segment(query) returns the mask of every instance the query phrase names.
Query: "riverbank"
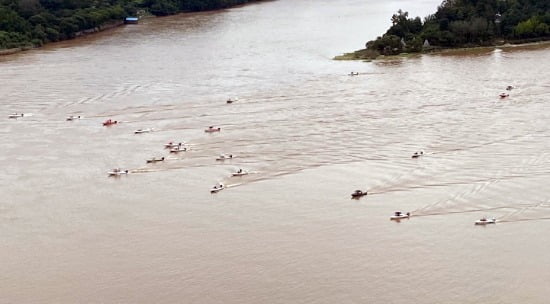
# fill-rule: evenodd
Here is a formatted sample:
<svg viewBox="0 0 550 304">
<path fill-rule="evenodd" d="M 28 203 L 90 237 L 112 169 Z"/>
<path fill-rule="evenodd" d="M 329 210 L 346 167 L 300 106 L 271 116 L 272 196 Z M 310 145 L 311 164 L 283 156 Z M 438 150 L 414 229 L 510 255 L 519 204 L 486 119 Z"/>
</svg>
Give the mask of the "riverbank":
<svg viewBox="0 0 550 304">
<path fill-rule="evenodd" d="M 67 41 L 118 27 L 125 24 L 122 17 L 119 19 L 114 19 L 104 22 L 98 26 L 82 30 L 75 32 L 71 32 L 63 36 L 57 33 L 55 39 L 46 40 L 35 39 L 32 41 L 28 41 L 15 44 L 4 44 L 3 47 L 11 47 L 4 49 L 0 48 L 0 56 L 4 56 L 16 54 L 25 51 L 42 47 L 43 46 L 54 42 Z M 152 9 L 144 8 L 137 11 L 137 16 L 141 20 L 145 18 L 156 17 L 160 17 L 172 15 L 195 13 L 205 11 L 215 11 L 232 8 L 265 1 L 266 0 L 254 0 L 244 3 L 239 2 L 231 5 L 212 8 L 207 7 L 197 8 L 188 10 L 172 11 L 168 13 L 158 12 L 155 13 Z M 120 16 L 124 16 L 124 11 Z M 56 32 L 56 30 L 51 30 L 51 31 Z"/>
<path fill-rule="evenodd" d="M 124 21 L 112 21 L 97 27 L 82 31 L 78 32 L 75 34 L 75 38 L 76 38 L 92 34 L 110 29 L 115 28 L 117 27 L 125 24 Z"/>
<path fill-rule="evenodd" d="M 489 46 L 481 46 L 465 47 L 451 48 L 431 47 L 420 52 L 412 53 L 402 53 L 395 55 L 383 55 L 376 51 L 364 49 L 349 53 L 345 53 L 334 57 L 333 60 L 360 60 L 368 62 L 376 60 L 389 60 L 399 58 L 407 58 L 419 56 L 423 54 L 446 54 L 461 53 L 466 51 L 470 52 L 482 50 L 493 50 L 497 48 L 518 48 L 538 46 L 550 46 L 550 37 L 542 39 L 536 39 L 536 41 L 522 40 L 507 41 L 502 43 Z"/>
<path fill-rule="evenodd" d="M 60 40 L 64 41 L 81 38 L 85 36 L 91 35 L 96 33 L 101 32 L 121 26 L 126 24 L 122 20 L 113 21 L 107 22 L 97 27 L 85 30 L 75 33 L 75 37 L 70 39 Z M 0 56 L 6 56 L 11 55 L 30 50 L 42 47 L 47 44 L 39 46 L 29 46 L 16 48 L 4 49 L 0 49 Z"/>
<path fill-rule="evenodd" d="M 21 48 L 16 48 L 4 49 L 0 50 L 0 56 L 5 56 L 14 54 L 27 50 L 35 48 L 33 47 L 19 47 Z"/>
<path fill-rule="evenodd" d="M 443 49 L 489 47 L 497 47 L 504 44 L 519 44 L 550 40 L 550 14 L 547 7 L 536 0 L 526 0 L 526 5 L 518 7 L 493 3 L 480 7 L 471 2 L 457 1 L 444 1 L 437 8 L 436 12 L 429 15 L 423 19 L 419 17 L 409 17 L 409 12 L 399 9 L 391 18 L 391 25 L 386 32 L 374 39 L 366 42 L 365 49 L 339 56 L 334 59 L 347 60 L 373 60 L 382 55 L 394 56 L 404 53 L 424 53 Z"/>
</svg>

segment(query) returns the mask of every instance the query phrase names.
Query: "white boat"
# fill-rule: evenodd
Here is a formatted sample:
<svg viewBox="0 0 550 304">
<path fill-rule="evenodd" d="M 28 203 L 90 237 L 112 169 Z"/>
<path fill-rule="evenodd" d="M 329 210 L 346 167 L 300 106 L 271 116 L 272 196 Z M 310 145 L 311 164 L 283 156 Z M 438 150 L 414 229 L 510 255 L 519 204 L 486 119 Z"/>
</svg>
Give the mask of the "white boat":
<svg viewBox="0 0 550 304">
<path fill-rule="evenodd" d="M 23 113 L 13 113 L 8 116 L 10 118 L 18 118 L 23 117 L 26 115 Z"/>
<path fill-rule="evenodd" d="M 232 159 L 233 157 L 233 155 L 231 154 L 228 155 L 222 154 L 215 159 L 218 161 L 223 161 L 228 159 Z"/>
<path fill-rule="evenodd" d="M 238 101 L 238 98 L 230 98 L 226 101 L 229 105 L 230 104 L 234 102 Z"/>
<path fill-rule="evenodd" d="M 110 176 L 114 176 L 114 177 L 118 176 L 125 175 L 129 174 L 129 170 L 122 170 L 118 168 L 116 168 L 108 172 L 109 177 Z"/>
<path fill-rule="evenodd" d="M 217 127 L 219 128 L 214 128 L 213 126 L 209 126 L 206 130 L 205 128 L 205 132 L 207 133 L 220 132 L 221 130 L 221 128 Z"/>
<path fill-rule="evenodd" d="M 186 142 L 173 143 L 175 142 L 170 142 L 166 144 L 163 146 L 167 149 L 175 148 L 176 147 L 180 147 L 186 144 L 184 143 Z"/>
<path fill-rule="evenodd" d="M 504 98 L 509 97 L 509 94 L 505 93 L 501 93 L 499 96 L 501 97 L 499 98 Z"/>
<path fill-rule="evenodd" d="M 398 220 L 405 219 L 410 217 L 410 212 L 404 213 L 398 211 L 393 214 L 395 215 L 390 216 L 390 220 Z"/>
<path fill-rule="evenodd" d="M 182 146 L 177 146 L 175 147 L 170 149 L 170 152 L 173 153 L 186 152 L 187 150 L 187 148 Z"/>
<path fill-rule="evenodd" d="M 136 134 L 148 133 L 153 131 L 153 129 L 152 128 L 149 128 L 145 129 L 139 129 L 133 132 Z"/>
<path fill-rule="evenodd" d="M 358 76 L 359 74 L 359 72 L 352 72 L 348 75 L 351 76 Z"/>
<path fill-rule="evenodd" d="M 480 219 L 475 222 L 475 225 L 481 225 L 494 224 L 496 223 L 496 219 L 495 218 L 491 218 L 489 219 L 484 217 Z"/>
<path fill-rule="evenodd" d="M 424 155 L 424 151 L 418 151 L 420 152 L 415 152 L 412 156 L 412 158 L 417 158 Z"/>
<path fill-rule="evenodd" d="M 234 177 L 248 175 L 248 172 L 244 171 L 241 169 L 240 169 L 236 172 L 232 173 L 232 176 L 236 176 Z"/>
<path fill-rule="evenodd" d="M 152 163 L 161 162 L 165 160 L 165 157 L 160 157 L 162 158 L 152 158 L 145 161 L 148 163 Z"/>
<path fill-rule="evenodd" d="M 224 185 L 220 183 L 220 184 L 213 186 L 210 191 L 212 193 L 216 193 L 226 188 L 225 187 Z"/>
<path fill-rule="evenodd" d="M 69 116 L 65 119 L 68 121 L 72 121 L 82 119 L 83 117 L 79 115 L 80 116 Z"/>
</svg>

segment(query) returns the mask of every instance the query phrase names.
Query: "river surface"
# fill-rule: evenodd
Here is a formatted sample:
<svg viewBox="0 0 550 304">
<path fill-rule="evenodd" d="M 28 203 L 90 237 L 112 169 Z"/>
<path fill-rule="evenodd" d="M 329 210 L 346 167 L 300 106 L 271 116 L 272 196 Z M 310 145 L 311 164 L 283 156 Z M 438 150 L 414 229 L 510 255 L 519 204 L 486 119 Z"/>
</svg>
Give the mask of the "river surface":
<svg viewBox="0 0 550 304">
<path fill-rule="evenodd" d="M 440 1 L 278 0 L 214 12 L 147 19 L 133 25 L 0 58 L 0 292 L 0 303 L 537 303 L 548 303 L 546 288 L 550 279 L 550 186 L 550 48 L 543 46 L 488 49 L 367 63 L 330 60 L 333 56 L 358 49 L 389 27 L 391 14 L 400 8 L 422 17 L 435 10 Z M 162 147 L 169 141 L 186 141 L 191 150 L 173 155 Z M 389 216 L 397 210 L 413 212 L 411 219 L 391 222 Z M 114 166 L 130 170 L 130 174 L 115 179 L 106 175 Z M 484 216 L 497 218 L 497 225 L 474 226 L 474 221 Z M 358 200 L 349 199 L 355 189 L 369 190 L 369 195 Z M 228 187 L 215 195 L 208 190 L 219 181 Z M 507 99 L 498 98 L 508 84 L 515 86 Z M 166 156 L 166 161 L 147 165 L 146 158 Z M 18 119 L 7 119 L 11 112 L 33 113 Z M 230 177 L 239 167 L 250 173 L 245 177 Z M 203 129 L 213 124 L 222 131 L 208 135 Z M 222 152 L 235 157 L 224 162 L 214 160 Z M 101 125 L 109 118 L 122 122 L 109 128 Z M 132 134 L 139 128 L 154 128 L 150 134 Z M 82 115 L 82 120 L 66 121 L 67 115 Z M 411 159 L 413 151 L 426 151 L 423 157 Z M 229 97 L 239 97 L 235 103 L 225 104 Z"/>
</svg>

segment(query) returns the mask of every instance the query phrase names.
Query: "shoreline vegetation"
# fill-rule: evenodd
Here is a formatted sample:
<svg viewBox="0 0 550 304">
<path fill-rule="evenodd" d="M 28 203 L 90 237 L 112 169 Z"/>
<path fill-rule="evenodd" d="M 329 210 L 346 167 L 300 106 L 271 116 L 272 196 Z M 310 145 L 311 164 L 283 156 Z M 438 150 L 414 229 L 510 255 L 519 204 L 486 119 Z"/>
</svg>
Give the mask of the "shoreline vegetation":
<svg viewBox="0 0 550 304">
<path fill-rule="evenodd" d="M 550 46 L 550 37 L 545 39 L 531 40 L 532 41 L 525 40 L 503 41 L 497 44 L 484 46 L 455 47 L 453 48 L 441 48 L 433 47 L 428 50 L 423 50 L 420 52 L 406 53 L 406 52 L 393 55 L 384 55 L 377 53 L 373 53 L 365 49 L 363 49 L 353 52 L 340 55 L 334 57 L 333 60 L 341 60 L 345 61 L 350 60 L 360 60 L 368 62 L 375 60 L 389 60 L 393 59 L 417 57 L 423 54 L 447 54 L 460 53 L 466 51 L 471 51 L 500 48 L 512 48 L 521 47 L 523 48 L 535 46 Z"/>
<path fill-rule="evenodd" d="M 334 57 L 334 60 L 362 60 L 369 61 L 377 59 L 414 56 L 416 54 L 445 52 L 451 50 L 490 47 L 501 47 L 539 43 L 547 43 L 550 39 L 550 0 L 444 0 L 435 13 L 424 18 L 409 18 L 408 12 L 400 10 L 391 17 L 392 25 L 385 34 L 373 40 L 367 42 L 364 49 Z"/>
<path fill-rule="evenodd" d="M 48 43 L 72 39 L 117 27 L 124 24 L 124 18 L 132 16 L 141 18 L 146 17 L 174 15 L 181 13 L 186 13 L 224 9 L 255 2 L 259 2 L 264 0 L 98 0 L 0 0 L 0 56 L 9 55 L 39 47 Z"/>
</svg>

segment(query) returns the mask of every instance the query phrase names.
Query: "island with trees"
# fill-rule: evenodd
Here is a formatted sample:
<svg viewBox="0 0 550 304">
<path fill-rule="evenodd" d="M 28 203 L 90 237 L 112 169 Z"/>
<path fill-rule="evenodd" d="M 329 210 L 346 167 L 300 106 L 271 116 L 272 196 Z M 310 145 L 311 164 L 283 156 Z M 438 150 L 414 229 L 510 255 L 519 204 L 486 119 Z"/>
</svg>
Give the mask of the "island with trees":
<svg viewBox="0 0 550 304">
<path fill-rule="evenodd" d="M 261 0 L 0 0 L 0 54 L 9 53 L 8 49 L 16 51 L 40 46 L 46 43 L 73 38 L 86 33 L 100 30 L 104 28 L 121 24 L 124 18 L 128 16 L 135 16 L 139 12 L 160 16 L 176 14 L 182 12 L 191 12 L 220 9 Z"/>
<path fill-rule="evenodd" d="M 501 45 L 507 43 L 523 43 L 550 40 L 550 0 L 444 0 L 435 13 L 426 17 L 422 21 L 420 17 L 410 18 L 408 12 L 400 10 L 391 17 L 392 24 L 385 34 L 367 43 L 365 49 L 339 56 L 334 59 L 370 60 L 383 56 L 388 56 L 453 48 L 464 48 Z"/>
</svg>

